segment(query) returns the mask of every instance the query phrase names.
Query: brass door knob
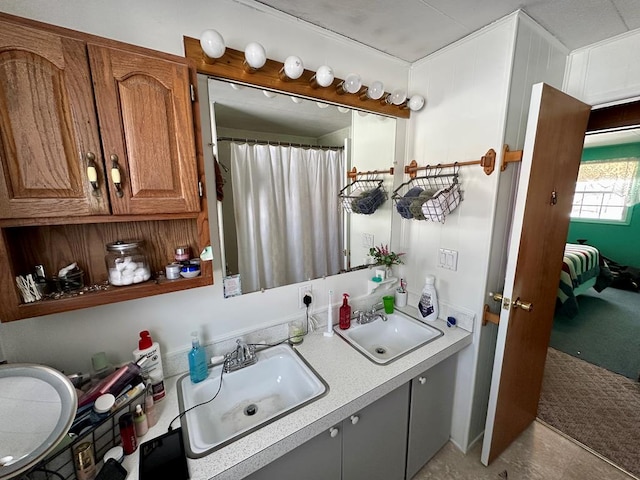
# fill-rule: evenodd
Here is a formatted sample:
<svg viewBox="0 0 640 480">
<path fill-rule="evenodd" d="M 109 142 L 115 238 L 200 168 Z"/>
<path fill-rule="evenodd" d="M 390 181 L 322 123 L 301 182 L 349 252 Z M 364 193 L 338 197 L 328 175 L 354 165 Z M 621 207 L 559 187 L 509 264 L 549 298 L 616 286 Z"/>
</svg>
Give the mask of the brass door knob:
<svg viewBox="0 0 640 480">
<path fill-rule="evenodd" d="M 525 311 L 530 312 L 533 310 L 533 306 L 531 302 L 529 302 L 521 301 L 518 297 L 513 303 L 513 308 L 520 308 Z"/>
</svg>

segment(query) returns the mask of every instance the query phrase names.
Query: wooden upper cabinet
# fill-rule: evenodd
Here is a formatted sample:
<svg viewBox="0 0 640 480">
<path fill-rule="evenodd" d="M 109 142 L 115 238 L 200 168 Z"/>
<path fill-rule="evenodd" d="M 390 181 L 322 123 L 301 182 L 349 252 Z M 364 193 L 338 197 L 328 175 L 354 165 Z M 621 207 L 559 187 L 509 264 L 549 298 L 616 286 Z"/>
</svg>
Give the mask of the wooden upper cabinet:
<svg viewBox="0 0 640 480">
<path fill-rule="evenodd" d="M 187 63 L 89 43 L 88 48 L 104 155 L 110 183 L 111 206 L 113 214 L 139 214 L 196 212 L 200 209 L 197 165 L 195 155 L 189 74 Z M 114 185 L 119 178 L 120 186 Z"/>
<path fill-rule="evenodd" d="M 0 21 L 0 218 L 8 219 L 15 218 L 96 215 L 110 213 L 103 166 L 89 66 L 84 42 L 47 32 Z M 87 167 L 96 165 L 96 189 L 89 181 Z"/>
</svg>

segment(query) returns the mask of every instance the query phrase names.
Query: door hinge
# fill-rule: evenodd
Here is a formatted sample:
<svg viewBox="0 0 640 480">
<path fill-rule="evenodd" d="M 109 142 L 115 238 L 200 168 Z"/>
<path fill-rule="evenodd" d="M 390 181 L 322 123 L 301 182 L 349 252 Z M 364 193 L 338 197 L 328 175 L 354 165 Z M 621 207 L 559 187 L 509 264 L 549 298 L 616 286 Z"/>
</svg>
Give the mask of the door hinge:
<svg viewBox="0 0 640 480">
<path fill-rule="evenodd" d="M 193 84 L 190 84 L 190 91 L 191 101 L 194 102 L 195 102 L 195 88 Z"/>
<path fill-rule="evenodd" d="M 203 196 L 203 186 L 201 181 L 198 181 L 198 187 L 199 197 L 202 198 Z"/>
</svg>

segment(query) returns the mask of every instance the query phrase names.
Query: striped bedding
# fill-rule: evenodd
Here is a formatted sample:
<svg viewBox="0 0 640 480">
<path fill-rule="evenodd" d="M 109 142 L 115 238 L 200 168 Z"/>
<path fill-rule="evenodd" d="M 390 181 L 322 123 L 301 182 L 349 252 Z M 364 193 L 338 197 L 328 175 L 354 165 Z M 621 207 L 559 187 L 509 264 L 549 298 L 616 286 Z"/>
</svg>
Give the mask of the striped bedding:
<svg viewBox="0 0 640 480">
<path fill-rule="evenodd" d="M 569 316 L 574 316 L 578 312 L 575 290 L 589 281 L 593 284 L 600 273 L 600 254 L 597 248 L 588 245 L 570 244 L 566 244 L 563 261 L 560 283 L 557 294 L 559 302 L 562 304 L 563 313 Z"/>
</svg>

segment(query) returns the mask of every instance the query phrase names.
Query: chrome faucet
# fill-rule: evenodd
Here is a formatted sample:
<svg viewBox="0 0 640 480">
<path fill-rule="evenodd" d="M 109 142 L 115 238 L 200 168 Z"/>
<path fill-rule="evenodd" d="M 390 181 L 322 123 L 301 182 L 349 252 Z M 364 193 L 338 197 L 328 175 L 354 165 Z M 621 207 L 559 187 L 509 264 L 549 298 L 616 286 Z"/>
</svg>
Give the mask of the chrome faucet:
<svg viewBox="0 0 640 480">
<path fill-rule="evenodd" d="M 372 322 L 378 319 L 385 321 L 387 321 L 387 318 L 385 314 L 379 311 L 383 306 L 383 302 L 378 302 L 371 307 L 370 311 L 363 311 L 357 310 L 353 312 L 353 316 L 358 324 L 364 324 Z"/>
<path fill-rule="evenodd" d="M 243 341 L 237 338 L 236 342 L 237 346 L 235 350 L 226 354 L 225 356 L 224 369 L 226 373 L 234 371 L 253 364 L 257 363 L 257 358 L 254 345 L 248 345 Z"/>
</svg>

